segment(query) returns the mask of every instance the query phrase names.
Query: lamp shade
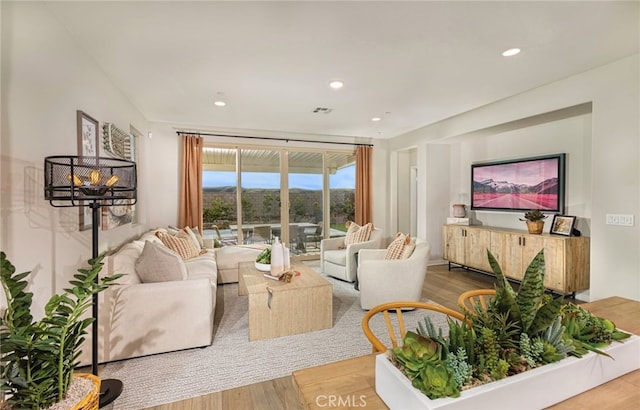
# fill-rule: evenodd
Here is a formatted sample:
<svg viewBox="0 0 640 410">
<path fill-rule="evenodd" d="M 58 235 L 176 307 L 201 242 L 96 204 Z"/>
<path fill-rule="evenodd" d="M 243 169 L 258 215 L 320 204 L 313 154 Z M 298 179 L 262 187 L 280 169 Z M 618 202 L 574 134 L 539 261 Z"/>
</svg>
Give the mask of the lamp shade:
<svg viewBox="0 0 640 410">
<path fill-rule="evenodd" d="M 120 205 L 119 200 L 134 200 L 130 204 L 134 204 L 137 197 L 137 187 L 136 166 L 135 162 L 116 158 L 69 156 L 49 156 L 44 159 L 44 195 L 53 207 L 68 207 L 81 206 L 87 201 L 91 202 L 100 201 L 101 206 L 107 206 Z"/>
</svg>

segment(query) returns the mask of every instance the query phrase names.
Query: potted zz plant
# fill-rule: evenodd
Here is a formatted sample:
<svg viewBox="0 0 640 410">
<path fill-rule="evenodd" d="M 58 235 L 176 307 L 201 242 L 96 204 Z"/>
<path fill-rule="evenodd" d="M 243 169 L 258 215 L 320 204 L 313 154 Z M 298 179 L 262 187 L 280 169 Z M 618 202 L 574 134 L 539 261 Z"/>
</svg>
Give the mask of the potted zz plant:
<svg viewBox="0 0 640 410">
<path fill-rule="evenodd" d="M 543 230 L 544 226 L 544 220 L 549 216 L 544 214 L 539 210 L 533 210 L 525 213 L 524 215 L 524 219 L 520 218 L 521 221 L 526 221 L 527 226 L 529 234 L 541 234 Z"/>
<path fill-rule="evenodd" d="M 103 265 L 103 256 L 89 260 L 90 269 L 79 269 L 70 282 L 72 287 L 64 290 L 62 294 L 54 294 L 46 304 L 44 318 L 35 322 L 31 313 L 33 293 L 24 291 L 29 286 L 26 279 L 30 272 L 16 273 L 15 268 L 6 257 L 5 252 L 0 252 L 0 281 L 6 297 L 7 307 L 0 321 L 0 389 L 7 399 L 0 403 L 0 409 L 42 409 L 64 401 L 64 408 L 98 409 L 100 379 L 90 374 L 74 374 L 73 370 L 78 365 L 77 361 L 87 328 L 95 319 L 83 315 L 92 304 L 93 296 L 106 289 L 123 275 L 117 274 L 95 281 Z M 72 385 L 89 385 L 84 394 L 74 399 L 66 396 Z M 67 407 L 67 400 L 71 401 Z"/>
</svg>

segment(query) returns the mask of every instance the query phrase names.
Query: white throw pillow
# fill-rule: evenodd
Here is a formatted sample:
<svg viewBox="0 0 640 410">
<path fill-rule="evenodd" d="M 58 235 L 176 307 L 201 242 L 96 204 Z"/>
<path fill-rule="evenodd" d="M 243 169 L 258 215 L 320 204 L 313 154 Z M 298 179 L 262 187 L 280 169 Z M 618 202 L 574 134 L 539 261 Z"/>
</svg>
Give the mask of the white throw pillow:
<svg viewBox="0 0 640 410">
<path fill-rule="evenodd" d="M 142 252 L 135 265 L 137 274 L 143 283 L 186 280 L 187 276 L 187 270 L 183 260 L 177 253 L 165 246 L 150 241 L 146 241 Z"/>
<path fill-rule="evenodd" d="M 202 235 L 199 231 L 198 227 L 194 227 L 190 229 L 193 231 L 193 232 L 201 248 L 204 249 L 206 248 L 204 244 L 204 239 Z"/>
<path fill-rule="evenodd" d="M 191 228 L 187 226 L 182 229 L 181 233 L 186 233 L 187 235 L 193 243 L 196 248 L 201 249 L 203 248 L 202 244 L 201 244 L 192 228 Z M 197 228 L 193 228 L 196 230 L 197 232 Z"/>
<path fill-rule="evenodd" d="M 178 228 L 174 226 L 169 225 L 166 229 L 166 232 L 174 236 L 179 234 L 181 230 Z"/>
</svg>

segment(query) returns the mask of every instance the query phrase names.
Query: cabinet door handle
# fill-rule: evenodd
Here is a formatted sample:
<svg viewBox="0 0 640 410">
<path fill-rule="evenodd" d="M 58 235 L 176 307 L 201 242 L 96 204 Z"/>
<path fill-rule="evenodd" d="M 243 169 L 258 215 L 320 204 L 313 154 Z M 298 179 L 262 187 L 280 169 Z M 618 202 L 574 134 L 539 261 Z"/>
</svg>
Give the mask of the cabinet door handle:
<svg viewBox="0 0 640 410">
<path fill-rule="evenodd" d="M 523 237 L 522 240 L 522 246 L 525 246 L 525 242 L 526 238 Z"/>
</svg>

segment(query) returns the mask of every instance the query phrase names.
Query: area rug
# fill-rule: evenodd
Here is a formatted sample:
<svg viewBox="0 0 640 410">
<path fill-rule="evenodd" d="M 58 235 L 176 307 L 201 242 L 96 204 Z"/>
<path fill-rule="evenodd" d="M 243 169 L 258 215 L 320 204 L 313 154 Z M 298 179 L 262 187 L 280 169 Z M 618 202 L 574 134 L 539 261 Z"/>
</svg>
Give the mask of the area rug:
<svg viewBox="0 0 640 410">
<path fill-rule="evenodd" d="M 99 377 L 120 379 L 124 385 L 123 394 L 108 408 L 113 409 L 139 409 L 180 400 L 290 375 L 292 371 L 371 353 L 371 345 L 363 334 L 361 323 L 364 313 L 359 304 L 359 294 L 351 284 L 326 276 L 333 286 L 333 327 L 329 329 L 267 340 L 248 342 L 248 331 L 247 297 L 238 296 L 238 284 L 225 284 L 218 287 L 216 315 L 213 344 L 207 347 L 185 350 L 110 363 L 101 368 Z M 418 321 L 424 320 L 424 312 L 409 312 L 405 317 L 408 329 L 416 329 Z M 382 321 L 372 324 L 376 334 L 386 334 L 385 325 Z M 434 313 L 434 320 L 438 326 L 446 326 L 446 317 Z M 311 263 L 311 267 L 318 271 L 318 264 Z"/>
</svg>

